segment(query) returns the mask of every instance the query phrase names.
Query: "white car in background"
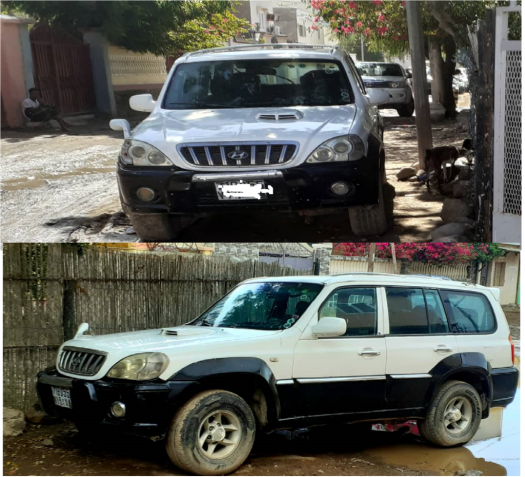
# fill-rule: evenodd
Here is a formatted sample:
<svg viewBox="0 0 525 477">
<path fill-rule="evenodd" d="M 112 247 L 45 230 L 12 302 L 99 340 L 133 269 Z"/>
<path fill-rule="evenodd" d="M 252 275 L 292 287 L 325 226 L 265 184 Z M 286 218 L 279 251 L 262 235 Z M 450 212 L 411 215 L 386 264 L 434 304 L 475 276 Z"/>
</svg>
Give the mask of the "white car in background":
<svg viewBox="0 0 525 477">
<path fill-rule="evenodd" d="M 414 112 L 414 104 L 412 88 L 409 81 L 412 75 L 405 72 L 402 66 L 396 63 L 376 62 L 360 62 L 356 64 L 367 90 L 374 88 L 383 90 L 389 93 L 390 97 L 389 101 L 380 105 L 379 108 L 386 109 L 395 109 L 401 117 L 411 117 Z"/>
<path fill-rule="evenodd" d="M 422 436 L 431 443 L 445 448 L 469 443 L 492 408 L 508 405 L 515 397 L 519 375 L 514 363 L 514 349 L 507 321 L 499 303 L 500 290 L 433 277 L 358 273 L 336 276 L 299 276 L 250 279 L 242 282 L 202 314 L 184 325 L 100 336 L 88 335 L 89 325 L 81 324 L 75 337 L 60 346 L 55 367 L 39 373 L 37 390 L 45 412 L 75 421 L 80 431 L 96 437 L 110 429 L 165 441 L 166 450 L 173 463 L 185 471 L 201 475 L 225 475 L 237 469 L 249 455 L 257 433 L 319 424 L 368 422 L 368 430 L 372 422 L 417 419 Z M 174 323 L 183 323 L 191 317 L 173 317 Z"/>
</svg>

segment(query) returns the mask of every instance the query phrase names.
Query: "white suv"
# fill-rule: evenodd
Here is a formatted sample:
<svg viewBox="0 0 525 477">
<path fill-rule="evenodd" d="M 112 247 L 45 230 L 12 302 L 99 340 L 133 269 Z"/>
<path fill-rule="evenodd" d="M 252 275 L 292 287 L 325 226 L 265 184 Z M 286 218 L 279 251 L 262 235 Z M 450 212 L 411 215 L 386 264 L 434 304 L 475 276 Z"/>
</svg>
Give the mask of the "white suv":
<svg viewBox="0 0 525 477">
<path fill-rule="evenodd" d="M 116 119 L 109 122 L 112 129 L 124 131 L 125 140 L 119 156 L 117 171 L 121 202 L 140 238 L 145 241 L 169 241 L 176 237 L 182 226 L 200 216 L 237 210 L 253 210 L 255 214 L 283 210 L 305 215 L 327 213 L 335 209 L 348 208 L 350 227 L 359 236 L 375 236 L 385 232 L 391 215 L 389 195 L 382 192 L 386 184 L 383 124 L 377 105 L 390 100 L 390 94 L 380 89 L 366 89 L 350 56 L 340 48 L 291 44 L 271 44 L 221 48 L 188 53 L 176 61 L 156 102 L 150 95 L 138 95 L 129 99 L 131 108 L 152 113 L 132 131 L 126 119 Z M 239 186 L 268 191 L 260 196 L 223 193 Z"/>
<path fill-rule="evenodd" d="M 203 475 L 224 475 L 242 464 L 251 451 L 256 432 L 316 424 L 419 418 L 421 434 L 429 441 L 442 447 L 464 444 L 472 438 L 491 407 L 505 406 L 514 400 L 519 375 L 514 365 L 514 349 L 504 313 L 498 302 L 499 290 L 437 278 L 372 274 L 262 278 L 245 280 L 193 321 L 182 326 L 99 336 L 87 335 L 88 325 L 82 323 L 75 337 L 60 347 L 55 368 L 39 373 L 37 389 L 45 411 L 75 421 L 81 431 L 94 432 L 112 428 L 164 441 L 171 460 L 183 470 Z"/>
</svg>

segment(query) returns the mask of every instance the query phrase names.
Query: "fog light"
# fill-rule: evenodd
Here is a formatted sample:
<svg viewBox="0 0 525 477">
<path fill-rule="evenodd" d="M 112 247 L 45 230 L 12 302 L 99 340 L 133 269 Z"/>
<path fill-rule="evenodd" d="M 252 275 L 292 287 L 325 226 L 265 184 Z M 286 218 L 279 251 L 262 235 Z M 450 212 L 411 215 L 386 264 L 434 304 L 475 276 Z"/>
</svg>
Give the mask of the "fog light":
<svg viewBox="0 0 525 477">
<path fill-rule="evenodd" d="M 152 188 L 142 187 L 138 189 L 136 193 L 139 198 L 143 201 L 144 201 L 148 202 L 153 200 L 155 196 L 155 192 Z"/>
<path fill-rule="evenodd" d="M 114 402 L 111 406 L 111 414 L 115 417 L 120 418 L 124 417 L 126 413 L 126 409 L 125 404 L 117 401 L 118 402 Z"/>
<path fill-rule="evenodd" d="M 333 183 L 330 188 L 332 192 L 333 193 L 340 196 L 346 195 L 349 192 L 350 188 L 348 183 L 340 181 Z"/>
</svg>

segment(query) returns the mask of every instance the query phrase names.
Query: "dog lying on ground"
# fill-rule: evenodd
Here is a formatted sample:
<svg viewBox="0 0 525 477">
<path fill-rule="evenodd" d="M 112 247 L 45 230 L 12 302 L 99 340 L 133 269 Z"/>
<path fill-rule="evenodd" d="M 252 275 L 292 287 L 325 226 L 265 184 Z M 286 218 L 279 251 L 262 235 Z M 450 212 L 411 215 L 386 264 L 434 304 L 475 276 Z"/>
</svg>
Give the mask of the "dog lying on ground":
<svg viewBox="0 0 525 477">
<path fill-rule="evenodd" d="M 426 178 L 427 191 L 431 193 L 430 183 L 432 171 L 433 175 L 437 182 L 439 191 L 442 194 L 442 184 L 452 182 L 459 174 L 459 168 L 454 165 L 455 161 L 460 157 L 466 156 L 468 152 L 472 149 L 472 143 L 471 139 L 465 139 L 460 149 L 454 146 L 441 146 L 426 150 L 425 158 Z"/>
</svg>

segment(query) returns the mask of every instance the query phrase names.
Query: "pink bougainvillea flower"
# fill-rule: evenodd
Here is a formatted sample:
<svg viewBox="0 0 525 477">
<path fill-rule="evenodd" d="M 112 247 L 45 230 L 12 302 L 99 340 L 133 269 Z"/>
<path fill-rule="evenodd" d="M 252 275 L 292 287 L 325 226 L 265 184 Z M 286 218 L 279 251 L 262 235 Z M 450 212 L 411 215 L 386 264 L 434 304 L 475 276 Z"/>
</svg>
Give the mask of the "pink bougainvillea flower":
<svg viewBox="0 0 525 477">
<path fill-rule="evenodd" d="M 363 26 L 362 22 L 357 22 L 356 25 L 357 28 L 361 28 Z"/>
</svg>

